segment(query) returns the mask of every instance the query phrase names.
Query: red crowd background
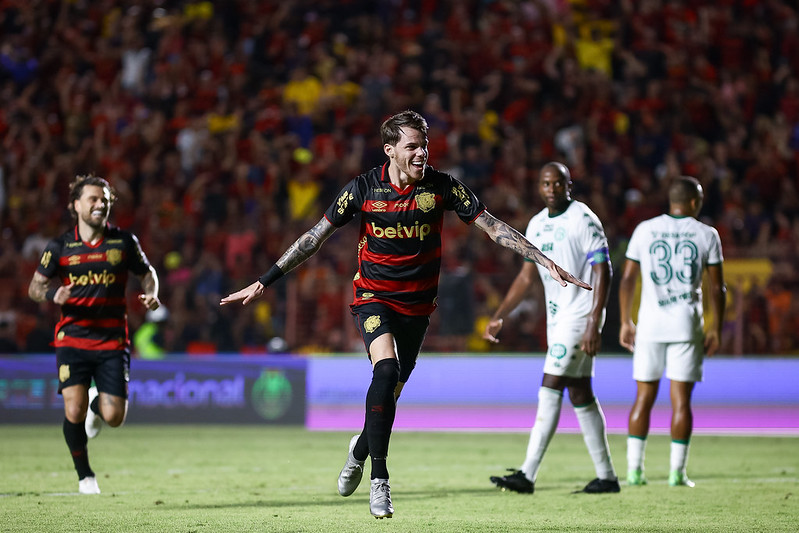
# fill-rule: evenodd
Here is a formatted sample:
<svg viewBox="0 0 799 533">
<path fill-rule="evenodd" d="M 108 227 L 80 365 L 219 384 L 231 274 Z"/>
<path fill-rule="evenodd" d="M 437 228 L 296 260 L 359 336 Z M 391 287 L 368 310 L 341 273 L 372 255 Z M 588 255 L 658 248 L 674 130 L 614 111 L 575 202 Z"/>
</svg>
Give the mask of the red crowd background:
<svg viewBox="0 0 799 533">
<path fill-rule="evenodd" d="M 49 352 L 58 309 L 29 301 L 26 289 L 45 243 L 71 225 L 66 208 L 67 186 L 76 174 L 95 173 L 108 179 L 119 193 L 111 222 L 136 233 L 162 280 L 161 297 L 168 311 L 157 340 L 168 352 L 227 353 L 274 351 L 346 352 L 363 350 L 347 309 L 356 262 L 356 223 L 337 232 L 315 257 L 273 287 L 258 304 L 244 310 L 218 307 L 219 297 L 255 281 L 304 230 L 314 225 L 345 181 L 384 160 L 378 130 L 385 117 L 409 107 L 422 113 L 430 124 L 430 163 L 457 176 L 477 192 L 492 213 L 523 231 L 529 218 L 543 207 L 536 190 L 537 169 L 548 160 L 561 160 L 572 169 L 576 195 L 598 214 L 610 239 L 614 268 L 619 274 L 627 240 L 637 222 L 665 211 L 665 185 L 675 175 L 690 174 L 702 181 L 707 197 L 700 218 L 720 230 L 729 296 L 722 354 L 795 354 L 799 349 L 799 195 L 799 13 L 795 2 L 784 0 L 439 0 L 111 1 L 0 0 L 0 353 Z M 518 269 L 520 259 L 453 218 L 447 221 L 441 293 L 426 344 L 426 351 L 542 351 L 545 347 L 543 313 L 535 296 L 520 307 L 497 348 L 482 342 L 479 333 Z M 604 333 L 605 351 L 620 351 L 615 283 Z M 132 333 L 148 318 L 134 300 L 129 308 Z"/>
</svg>

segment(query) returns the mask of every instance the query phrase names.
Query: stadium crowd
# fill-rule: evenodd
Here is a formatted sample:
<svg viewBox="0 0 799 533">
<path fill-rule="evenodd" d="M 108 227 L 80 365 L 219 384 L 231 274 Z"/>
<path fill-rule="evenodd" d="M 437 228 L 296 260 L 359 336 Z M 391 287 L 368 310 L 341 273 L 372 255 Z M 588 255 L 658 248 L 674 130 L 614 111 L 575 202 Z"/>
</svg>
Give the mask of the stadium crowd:
<svg viewBox="0 0 799 533">
<path fill-rule="evenodd" d="M 113 1 L 0 0 L 0 353 L 49 352 L 58 309 L 28 300 L 26 289 L 46 241 L 66 230 L 67 184 L 78 174 L 93 173 L 107 178 L 119 194 L 111 222 L 136 233 L 162 280 L 161 297 L 169 313 L 159 321 L 164 346 L 168 352 L 327 351 L 363 351 L 347 309 L 356 259 L 351 249 L 358 233 L 354 223 L 337 232 L 325 248 L 248 310 L 218 307 L 220 295 L 253 282 L 297 236 L 315 224 L 342 185 L 361 171 L 385 161 L 377 129 L 384 118 L 405 108 L 419 111 L 430 124 L 430 164 L 460 178 L 481 197 L 493 214 L 522 230 L 542 205 L 536 193 L 536 172 L 545 161 L 562 160 L 573 171 L 576 198 L 585 200 L 604 223 L 618 277 L 628 237 L 638 222 L 665 211 L 668 180 L 683 173 L 699 178 L 707 195 L 701 218 L 721 232 L 730 302 L 721 354 L 797 353 L 799 344 L 799 194 L 799 9 L 789 0 L 425 0 Z M 440 299 L 425 349 L 488 351 L 479 334 L 520 265 L 515 254 L 498 252 L 488 239 L 466 239 L 469 227 L 448 223 Z M 502 351 L 544 350 L 545 328 L 541 307 L 532 300 L 503 340 Z M 605 351 L 618 349 L 617 289 L 614 283 L 605 330 Z M 131 330 L 145 322 L 144 309 L 131 305 Z"/>
</svg>

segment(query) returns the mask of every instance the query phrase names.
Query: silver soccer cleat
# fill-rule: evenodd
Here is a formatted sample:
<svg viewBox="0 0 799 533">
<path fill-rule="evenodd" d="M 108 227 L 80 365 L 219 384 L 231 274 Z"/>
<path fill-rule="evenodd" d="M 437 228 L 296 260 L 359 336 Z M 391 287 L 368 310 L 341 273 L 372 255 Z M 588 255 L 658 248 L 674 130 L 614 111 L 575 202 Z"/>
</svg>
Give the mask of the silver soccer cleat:
<svg viewBox="0 0 799 533">
<path fill-rule="evenodd" d="M 355 435 L 351 440 L 349 445 L 347 461 L 341 471 L 338 480 L 338 488 L 339 494 L 346 497 L 350 495 L 356 490 L 360 483 L 363 475 L 363 469 L 365 461 L 358 461 L 353 457 L 352 452 L 360 435 Z"/>
<path fill-rule="evenodd" d="M 392 517 L 394 511 L 391 499 L 389 481 L 385 479 L 376 478 L 371 480 L 370 499 L 370 510 L 372 515 L 379 519 Z"/>
</svg>

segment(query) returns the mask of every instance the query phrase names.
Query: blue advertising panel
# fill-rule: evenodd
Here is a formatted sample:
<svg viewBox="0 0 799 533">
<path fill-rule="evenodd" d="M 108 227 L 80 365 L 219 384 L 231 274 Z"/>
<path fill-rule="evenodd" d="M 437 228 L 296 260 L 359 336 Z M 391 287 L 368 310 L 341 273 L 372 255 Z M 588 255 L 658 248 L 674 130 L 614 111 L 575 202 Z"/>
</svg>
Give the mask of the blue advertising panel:
<svg viewBox="0 0 799 533">
<path fill-rule="evenodd" d="M 158 361 L 132 360 L 129 387 L 129 408 L 127 423 L 235 423 L 304 424 L 306 407 L 306 359 L 286 356 L 226 357 L 213 358 L 175 357 Z M 58 382 L 54 356 L 0 357 L 0 423 L 24 423 L 57 422 L 63 419 L 63 401 L 57 392 Z"/>
</svg>

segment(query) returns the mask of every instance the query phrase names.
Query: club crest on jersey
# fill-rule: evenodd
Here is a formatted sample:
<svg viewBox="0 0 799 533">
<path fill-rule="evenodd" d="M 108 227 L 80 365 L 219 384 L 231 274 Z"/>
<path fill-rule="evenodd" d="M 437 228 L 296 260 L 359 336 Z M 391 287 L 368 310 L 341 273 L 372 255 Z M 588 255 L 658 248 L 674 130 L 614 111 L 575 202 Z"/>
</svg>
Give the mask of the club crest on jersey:
<svg viewBox="0 0 799 533">
<path fill-rule="evenodd" d="M 381 320 L 379 315 L 371 315 L 364 323 L 364 328 L 367 333 L 373 333 L 381 324 Z"/>
<path fill-rule="evenodd" d="M 113 248 L 115 249 L 110 249 L 106 251 L 106 259 L 111 265 L 115 265 L 120 263 L 122 259 L 122 250 Z"/>
<path fill-rule="evenodd" d="M 415 199 L 418 207 L 425 213 L 430 211 L 435 208 L 436 203 L 435 198 L 435 194 L 429 192 L 425 192 L 420 194 L 416 195 Z"/>
<path fill-rule="evenodd" d="M 70 377 L 70 367 L 67 365 L 61 365 L 59 368 L 59 379 L 62 383 L 67 381 Z"/>
</svg>

